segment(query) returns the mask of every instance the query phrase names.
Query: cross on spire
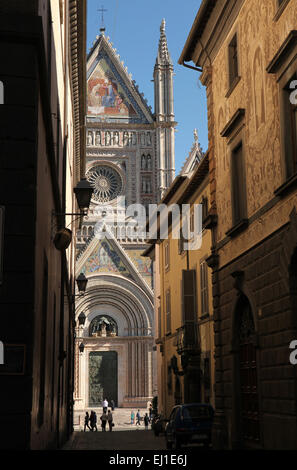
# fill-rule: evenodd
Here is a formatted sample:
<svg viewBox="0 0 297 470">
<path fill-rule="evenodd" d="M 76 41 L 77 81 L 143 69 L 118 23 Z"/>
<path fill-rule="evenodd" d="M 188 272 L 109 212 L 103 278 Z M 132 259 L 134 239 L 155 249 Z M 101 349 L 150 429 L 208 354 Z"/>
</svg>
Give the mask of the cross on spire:
<svg viewBox="0 0 297 470">
<path fill-rule="evenodd" d="M 104 21 L 104 13 L 108 11 L 107 8 L 106 10 L 102 4 L 101 9 L 96 10 L 101 13 L 101 24 L 102 22 L 101 30 L 105 30 Z"/>
</svg>

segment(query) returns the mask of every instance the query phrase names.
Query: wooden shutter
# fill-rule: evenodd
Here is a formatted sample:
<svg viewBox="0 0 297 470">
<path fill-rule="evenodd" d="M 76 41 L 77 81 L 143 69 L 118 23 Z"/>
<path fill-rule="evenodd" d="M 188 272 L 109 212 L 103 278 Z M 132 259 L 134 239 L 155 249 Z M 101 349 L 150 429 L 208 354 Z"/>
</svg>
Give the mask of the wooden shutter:
<svg viewBox="0 0 297 470">
<path fill-rule="evenodd" d="M 183 323 L 195 321 L 196 319 L 196 270 L 182 270 L 182 285 L 183 319 Z"/>
<path fill-rule="evenodd" d="M 172 332 L 171 331 L 171 303 L 170 290 L 167 290 L 166 293 L 166 300 L 165 298 L 166 306 L 166 333 Z"/>
<path fill-rule="evenodd" d="M 201 315 L 204 315 L 209 313 L 208 296 L 208 277 L 207 266 L 205 261 L 204 261 L 200 263 L 200 280 L 201 300 Z"/>
</svg>

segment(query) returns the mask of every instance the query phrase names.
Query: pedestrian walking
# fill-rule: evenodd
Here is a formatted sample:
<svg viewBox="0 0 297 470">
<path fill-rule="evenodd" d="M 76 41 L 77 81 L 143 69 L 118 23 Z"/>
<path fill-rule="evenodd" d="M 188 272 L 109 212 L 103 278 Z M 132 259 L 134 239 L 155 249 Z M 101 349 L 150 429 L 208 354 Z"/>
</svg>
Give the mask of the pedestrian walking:
<svg viewBox="0 0 297 470">
<path fill-rule="evenodd" d="M 88 423 L 89 423 L 90 417 L 88 412 L 87 411 L 84 419 L 84 433 L 86 430 L 86 426 L 90 431 L 91 429 Z"/>
<path fill-rule="evenodd" d="M 149 409 L 149 420 L 151 421 L 152 420 L 153 412 L 152 404 L 150 404 Z"/>
<path fill-rule="evenodd" d="M 135 415 L 134 411 L 131 411 L 131 425 L 135 424 L 134 423 Z"/>
<path fill-rule="evenodd" d="M 146 413 L 144 417 L 144 421 L 145 429 L 148 430 L 149 418 L 148 414 Z"/>
<path fill-rule="evenodd" d="M 110 401 L 111 406 L 111 410 L 114 411 L 115 405 L 115 403 L 113 399 Z"/>
<path fill-rule="evenodd" d="M 96 430 L 97 432 L 97 424 L 96 426 L 97 418 L 96 414 L 92 409 L 90 416 L 90 421 L 91 431 L 93 432 L 95 428 Z"/>
<path fill-rule="evenodd" d="M 105 398 L 102 403 L 103 411 L 103 413 L 107 414 L 105 413 L 107 413 L 108 403 L 107 399 Z"/>
<path fill-rule="evenodd" d="M 100 417 L 101 421 L 101 423 L 102 431 L 105 432 L 106 430 L 106 425 L 108 418 L 107 414 L 105 413 L 107 412 L 103 412 L 102 416 Z"/>
<path fill-rule="evenodd" d="M 137 418 L 136 425 L 140 425 L 141 423 L 140 422 L 141 418 L 140 411 L 138 408 L 138 411 L 136 415 L 136 420 Z"/>
<path fill-rule="evenodd" d="M 94 427 L 96 431 L 98 431 L 97 426 L 97 415 L 95 411 L 94 414 Z"/>
<path fill-rule="evenodd" d="M 113 416 L 110 409 L 109 411 L 108 409 L 107 422 L 108 420 L 109 430 L 111 433 L 112 429 L 112 428 L 114 424 L 113 421 Z"/>
</svg>

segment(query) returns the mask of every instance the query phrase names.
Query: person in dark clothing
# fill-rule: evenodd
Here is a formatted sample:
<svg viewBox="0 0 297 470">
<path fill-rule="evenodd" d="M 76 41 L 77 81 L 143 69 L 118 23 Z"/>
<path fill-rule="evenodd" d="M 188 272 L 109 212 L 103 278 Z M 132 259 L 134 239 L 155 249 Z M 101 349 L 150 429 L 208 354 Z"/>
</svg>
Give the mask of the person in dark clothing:
<svg viewBox="0 0 297 470">
<path fill-rule="evenodd" d="M 95 411 L 94 413 L 94 427 L 96 430 L 97 431 L 98 431 L 97 426 L 97 415 Z"/>
<path fill-rule="evenodd" d="M 86 430 L 86 426 L 90 431 L 91 429 L 88 423 L 89 423 L 90 417 L 88 412 L 86 412 L 84 424 L 84 433 Z"/>
<path fill-rule="evenodd" d="M 111 405 L 111 410 L 114 411 L 115 405 L 115 403 L 113 399 L 112 399 L 110 403 Z"/>
<path fill-rule="evenodd" d="M 150 419 L 149 421 L 149 417 L 147 413 L 146 413 L 144 417 L 144 421 L 145 429 L 148 430 L 148 426 Z"/>
<path fill-rule="evenodd" d="M 90 414 L 89 423 L 90 421 L 90 426 L 92 433 L 94 430 L 94 414 L 93 409 Z"/>
<path fill-rule="evenodd" d="M 101 422 L 102 431 L 105 432 L 106 430 L 106 425 L 108 417 L 106 413 L 104 411 L 101 417 L 100 416 Z"/>
<path fill-rule="evenodd" d="M 91 411 L 90 419 L 91 431 L 94 431 L 94 428 L 97 432 L 97 417 L 95 412 L 93 411 Z"/>
<path fill-rule="evenodd" d="M 150 404 L 149 411 L 149 420 L 151 421 L 152 420 L 153 412 L 152 404 Z"/>
<path fill-rule="evenodd" d="M 110 409 L 109 411 L 108 409 L 107 419 L 109 427 L 109 431 L 111 432 L 112 431 L 113 423 L 113 416 Z"/>
<path fill-rule="evenodd" d="M 139 426 L 141 423 L 140 424 L 141 414 L 140 416 L 140 411 L 138 408 L 138 411 L 136 415 L 136 420 L 137 418 L 136 425 L 138 424 Z"/>
</svg>

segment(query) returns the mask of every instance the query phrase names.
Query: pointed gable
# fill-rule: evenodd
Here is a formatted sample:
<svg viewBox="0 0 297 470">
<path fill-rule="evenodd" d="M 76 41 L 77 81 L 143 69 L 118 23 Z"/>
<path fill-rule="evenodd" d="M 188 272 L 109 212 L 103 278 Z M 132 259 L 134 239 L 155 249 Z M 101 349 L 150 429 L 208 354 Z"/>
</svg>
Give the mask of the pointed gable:
<svg viewBox="0 0 297 470">
<path fill-rule="evenodd" d="M 153 119 L 151 111 L 143 97 L 139 92 L 123 64 L 107 39 L 102 33 L 94 45 L 88 56 L 87 75 L 88 80 L 87 97 L 87 116 L 89 122 L 144 123 L 152 123 Z"/>
<path fill-rule="evenodd" d="M 105 237 L 103 240 L 99 240 L 95 247 L 84 263 L 81 270 L 86 276 L 94 274 L 103 273 L 110 273 L 123 275 L 123 276 L 132 278 L 130 272 L 125 265 L 121 257 L 109 240 Z"/>
<path fill-rule="evenodd" d="M 86 277 L 98 274 L 111 274 L 123 276 L 135 281 L 141 288 L 147 292 L 149 296 L 152 296 L 150 271 L 146 259 L 139 261 L 140 253 L 131 253 L 124 250 L 119 241 L 108 230 L 108 236 L 101 239 L 94 237 L 84 251 L 77 257 L 76 268 L 77 273 L 83 273 Z M 141 252 L 144 251 L 142 246 Z"/>
</svg>

